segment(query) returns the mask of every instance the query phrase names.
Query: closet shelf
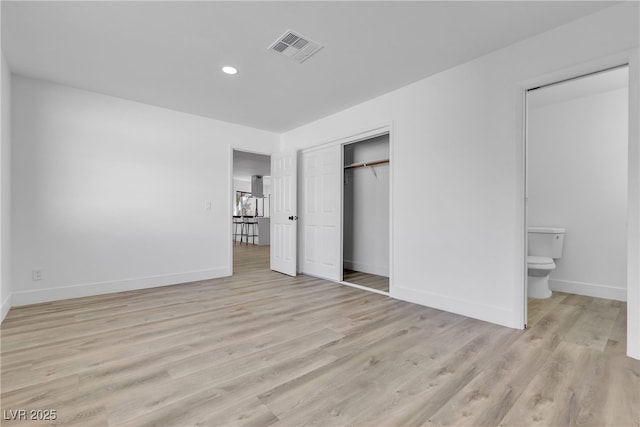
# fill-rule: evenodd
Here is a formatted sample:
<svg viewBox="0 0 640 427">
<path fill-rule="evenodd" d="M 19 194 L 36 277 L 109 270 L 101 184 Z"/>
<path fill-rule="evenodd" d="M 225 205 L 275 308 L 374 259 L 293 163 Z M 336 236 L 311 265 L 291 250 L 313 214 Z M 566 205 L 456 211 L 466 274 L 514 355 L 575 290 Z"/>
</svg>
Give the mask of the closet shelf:
<svg viewBox="0 0 640 427">
<path fill-rule="evenodd" d="M 365 167 L 372 166 L 389 163 L 391 161 L 388 159 L 382 159 L 384 160 L 379 160 L 366 162 L 354 163 L 349 165 L 345 165 L 343 169 L 349 169 Z"/>
</svg>

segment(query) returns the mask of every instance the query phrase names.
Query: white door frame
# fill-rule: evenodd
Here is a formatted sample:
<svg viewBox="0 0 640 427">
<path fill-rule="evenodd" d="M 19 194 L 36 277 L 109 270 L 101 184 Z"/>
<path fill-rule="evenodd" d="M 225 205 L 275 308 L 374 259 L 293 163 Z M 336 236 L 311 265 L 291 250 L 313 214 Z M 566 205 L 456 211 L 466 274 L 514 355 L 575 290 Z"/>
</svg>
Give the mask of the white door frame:
<svg viewBox="0 0 640 427">
<path fill-rule="evenodd" d="M 229 178 L 228 186 L 229 192 L 227 211 L 227 218 L 229 242 L 228 250 L 229 258 L 229 265 L 228 269 L 230 277 L 234 275 L 233 266 L 233 246 L 235 243 L 233 237 L 234 230 L 233 221 L 233 209 L 235 201 L 235 197 L 233 175 L 233 165 L 234 151 L 240 151 L 248 153 L 263 155 L 271 157 L 272 153 L 260 152 L 237 147 L 230 144 L 228 152 Z"/>
<path fill-rule="evenodd" d="M 629 76 L 629 112 L 628 157 L 628 223 L 627 246 L 627 356 L 640 360 L 640 131 L 639 127 L 640 107 L 640 71 L 639 50 L 635 49 L 545 75 L 519 84 L 517 88 L 516 101 L 517 135 L 521 142 L 516 148 L 516 190 L 517 198 L 516 205 L 518 233 L 515 246 L 516 264 L 521 266 L 516 272 L 515 283 L 519 283 L 514 293 L 515 321 L 525 328 L 527 321 L 527 265 L 526 261 L 527 227 L 526 209 L 527 189 L 527 177 L 526 162 L 527 158 L 526 99 L 526 91 L 542 86 L 628 64 Z"/>
</svg>

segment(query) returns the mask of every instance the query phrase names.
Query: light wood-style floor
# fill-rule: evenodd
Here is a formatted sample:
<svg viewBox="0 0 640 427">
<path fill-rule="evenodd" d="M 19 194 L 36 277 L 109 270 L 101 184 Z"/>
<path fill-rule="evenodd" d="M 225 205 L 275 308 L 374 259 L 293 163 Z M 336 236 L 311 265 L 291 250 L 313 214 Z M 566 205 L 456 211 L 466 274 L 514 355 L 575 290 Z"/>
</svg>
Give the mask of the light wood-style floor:
<svg viewBox="0 0 640 427">
<path fill-rule="evenodd" d="M 352 270 L 344 269 L 343 272 L 343 281 L 351 283 L 386 292 L 389 292 L 389 278 L 387 277 L 361 272 Z"/>
<path fill-rule="evenodd" d="M 268 247 L 235 246 L 235 276 L 225 279 L 49 303 L 12 309 L 1 328 L 1 409 L 56 409 L 59 425 L 90 426 L 213 425 L 282 426 L 420 426 L 523 426 L 532 425 L 639 426 L 640 362 L 626 357 L 624 340 L 626 312 L 624 304 L 558 294 L 546 309 L 541 302 L 531 309 L 532 327 L 523 332 L 404 302 L 354 288 L 307 277 L 291 278 L 268 270 Z M 47 422 L 6 422 L 2 425 L 47 425 Z"/>
</svg>

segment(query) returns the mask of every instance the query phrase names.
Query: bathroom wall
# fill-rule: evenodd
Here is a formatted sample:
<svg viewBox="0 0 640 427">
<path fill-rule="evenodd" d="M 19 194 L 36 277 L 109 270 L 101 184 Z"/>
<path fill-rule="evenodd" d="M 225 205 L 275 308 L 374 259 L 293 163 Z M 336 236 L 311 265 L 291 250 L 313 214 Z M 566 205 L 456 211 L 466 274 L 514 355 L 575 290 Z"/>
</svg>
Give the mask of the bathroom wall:
<svg viewBox="0 0 640 427">
<path fill-rule="evenodd" d="M 529 108 L 528 175 L 529 190 L 528 223 L 532 226 L 554 226 L 566 228 L 565 243 L 563 257 L 556 262 L 557 268 L 550 274 L 550 287 L 554 290 L 620 300 L 626 300 L 627 213 L 628 88 L 612 90 L 576 97 Z M 536 90 L 529 96 L 535 96 Z"/>
</svg>

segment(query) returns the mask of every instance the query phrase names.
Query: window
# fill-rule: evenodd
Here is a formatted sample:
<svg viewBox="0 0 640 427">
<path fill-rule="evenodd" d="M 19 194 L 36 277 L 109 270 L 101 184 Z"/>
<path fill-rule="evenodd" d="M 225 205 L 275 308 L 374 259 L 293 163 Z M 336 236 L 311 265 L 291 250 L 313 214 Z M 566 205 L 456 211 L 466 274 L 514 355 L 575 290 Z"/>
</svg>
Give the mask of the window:
<svg viewBox="0 0 640 427">
<path fill-rule="evenodd" d="M 234 211 L 234 216 L 268 217 L 270 214 L 270 196 L 263 198 L 259 198 L 253 197 L 251 193 L 239 191 L 236 192 Z"/>
</svg>

